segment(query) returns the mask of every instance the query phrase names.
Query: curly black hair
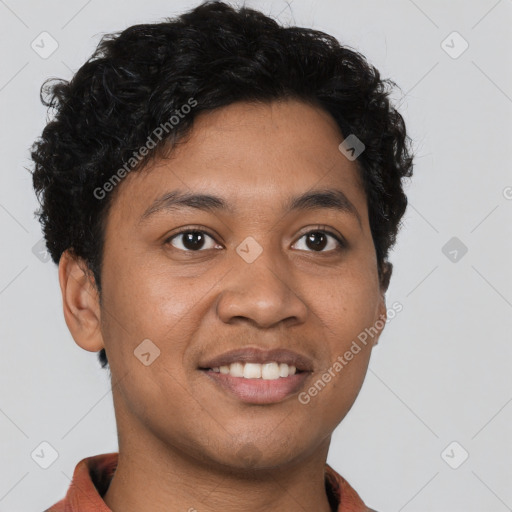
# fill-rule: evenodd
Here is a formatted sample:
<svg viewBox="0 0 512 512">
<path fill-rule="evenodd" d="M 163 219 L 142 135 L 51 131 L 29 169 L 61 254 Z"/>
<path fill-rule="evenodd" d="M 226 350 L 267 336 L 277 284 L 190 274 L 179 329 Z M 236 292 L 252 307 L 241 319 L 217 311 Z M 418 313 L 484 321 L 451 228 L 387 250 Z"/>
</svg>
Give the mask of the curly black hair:
<svg viewBox="0 0 512 512">
<path fill-rule="evenodd" d="M 380 77 L 379 71 L 354 49 L 342 45 L 333 37 L 320 31 L 298 27 L 285 27 L 258 11 L 244 7 L 237 9 L 220 1 L 204 3 L 176 18 L 166 18 L 160 23 L 134 25 L 122 31 L 104 35 L 92 55 L 69 81 L 52 77 L 41 85 L 41 101 L 54 115 L 31 148 L 33 185 L 41 207 L 37 212 L 51 258 L 57 265 L 64 251 L 68 249 L 85 262 L 101 297 L 101 269 L 105 222 L 114 192 L 107 194 L 105 184 L 126 175 L 128 161 L 132 172 L 146 166 L 150 160 L 164 156 L 190 131 L 197 114 L 241 101 L 265 102 L 293 97 L 328 111 L 337 123 L 344 137 L 353 134 L 364 143 L 365 149 L 356 160 L 365 188 L 371 231 L 375 247 L 381 284 L 387 290 L 393 266 L 387 259 L 389 250 L 394 244 L 407 203 L 401 179 L 412 176 L 413 156 L 403 118 L 392 105 L 389 96 L 396 83 Z M 164 136 L 155 137 L 152 150 L 141 156 L 141 150 L 157 127 L 167 126 Z M 100 350 L 99 359 L 102 367 L 109 366 L 105 350 Z M 169 119 L 178 114 L 181 120 L 171 126 Z M 193 102 L 186 115 L 180 115 L 181 109 Z"/>
</svg>

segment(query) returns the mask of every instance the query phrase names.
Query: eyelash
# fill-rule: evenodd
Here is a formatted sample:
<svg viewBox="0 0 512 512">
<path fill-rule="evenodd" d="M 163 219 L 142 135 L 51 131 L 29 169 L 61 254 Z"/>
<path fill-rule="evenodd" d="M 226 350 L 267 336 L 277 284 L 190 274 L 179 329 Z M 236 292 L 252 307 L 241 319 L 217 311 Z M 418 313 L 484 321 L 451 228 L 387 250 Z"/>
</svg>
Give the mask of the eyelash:
<svg viewBox="0 0 512 512">
<path fill-rule="evenodd" d="M 346 248 L 346 243 L 340 236 L 323 226 L 319 226 L 302 234 L 297 240 L 297 241 L 312 233 L 323 233 L 330 236 L 335 239 L 338 244 L 338 248 L 327 251 L 306 251 L 320 254 L 325 253 L 335 253 Z M 180 235 L 187 233 L 195 232 L 208 235 L 211 238 L 216 242 L 215 237 L 202 227 L 195 227 L 191 226 L 183 229 L 169 237 L 164 242 L 165 245 L 171 245 L 172 240 Z M 200 249 L 196 251 L 179 249 L 173 247 L 173 249 L 188 253 L 195 253 L 204 252 L 206 249 Z"/>
</svg>

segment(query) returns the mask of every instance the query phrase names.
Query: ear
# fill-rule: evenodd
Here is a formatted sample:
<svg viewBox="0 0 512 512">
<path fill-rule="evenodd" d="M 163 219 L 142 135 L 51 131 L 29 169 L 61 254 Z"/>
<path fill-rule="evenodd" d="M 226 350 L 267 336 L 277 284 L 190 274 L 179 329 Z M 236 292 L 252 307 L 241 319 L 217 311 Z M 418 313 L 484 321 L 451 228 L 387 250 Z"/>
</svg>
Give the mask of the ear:
<svg viewBox="0 0 512 512">
<path fill-rule="evenodd" d="M 374 338 L 374 346 L 378 344 L 379 339 L 386 324 L 387 318 L 387 310 L 385 294 L 388 288 L 393 268 L 392 264 L 389 262 L 384 262 L 382 266 L 382 270 L 380 280 L 380 295 L 378 307 L 377 312 L 377 318 L 375 322 L 375 327 L 379 332 Z"/>
<path fill-rule="evenodd" d="M 386 261 L 382 263 L 380 275 L 380 282 L 381 294 L 385 294 L 389 286 L 390 281 L 393 270 L 393 266 L 391 262 Z"/>
<path fill-rule="evenodd" d="M 104 348 L 104 343 L 100 328 L 101 320 L 100 313 L 99 296 L 94 279 L 84 261 L 74 255 L 71 250 L 67 250 L 62 255 L 59 262 L 59 279 L 63 302 L 63 309 L 65 320 L 69 330 L 77 345 L 87 351 L 96 352 Z"/>
</svg>

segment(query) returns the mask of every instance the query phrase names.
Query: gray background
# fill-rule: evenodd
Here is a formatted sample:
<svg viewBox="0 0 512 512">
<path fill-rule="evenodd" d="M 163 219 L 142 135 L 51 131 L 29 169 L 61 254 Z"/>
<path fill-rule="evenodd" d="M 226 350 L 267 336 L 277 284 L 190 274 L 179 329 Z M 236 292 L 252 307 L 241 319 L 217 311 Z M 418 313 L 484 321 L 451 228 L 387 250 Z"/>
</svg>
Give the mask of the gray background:
<svg viewBox="0 0 512 512">
<path fill-rule="evenodd" d="M 387 326 L 372 357 L 368 378 L 353 409 L 334 433 L 328 462 L 350 482 L 368 504 L 380 511 L 424 511 L 497 512 L 512 510 L 512 387 L 511 383 L 512 273 L 512 177 L 510 160 L 512 96 L 511 36 L 512 0 L 452 1 L 400 0 L 386 1 L 276 0 L 246 2 L 285 22 L 322 29 L 363 53 L 382 73 L 396 81 L 403 91 L 395 94 L 417 152 L 414 178 L 407 190 L 410 202 L 398 243 L 390 258 L 396 267 L 387 296 L 389 305 L 398 300 L 404 308 Z M 46 112 L 39 101 L 39 85 L 50 76 L 69 79 L 91 54 L 101 35 L 137 23 L 157 21 L 192 7 L 196 2 L 155 0 L 46 2 L 0 0 L 0 43 L 3 55 L 0 76 L 1 135 L 0 220 L 2 246 L 0 272 L 0 331 L 2 351 L 0 362 L 0 511 L 41 511 L 64 496 L 77 462 L 86 456 L 118 450 L 108 372 L 100 369 L 96 355 L 77 348 L 64 323 L 56 266 L 32 252 L 42 235 L 33 213 L 37 206 L 31 186 L 29 148 L 45 124 Z M 45 441 L 56 449 L 59 458 L 47 469 L 41 468 L 30 455 Z M 56 52 L 44 59 L 30 46 L 34 40 L 39 52 L 51 50 L 51 40 L 40 33 L 46 31 L 59 43 Z M 468 452 L 469 458 L 454 470 Z"/>
</svg>

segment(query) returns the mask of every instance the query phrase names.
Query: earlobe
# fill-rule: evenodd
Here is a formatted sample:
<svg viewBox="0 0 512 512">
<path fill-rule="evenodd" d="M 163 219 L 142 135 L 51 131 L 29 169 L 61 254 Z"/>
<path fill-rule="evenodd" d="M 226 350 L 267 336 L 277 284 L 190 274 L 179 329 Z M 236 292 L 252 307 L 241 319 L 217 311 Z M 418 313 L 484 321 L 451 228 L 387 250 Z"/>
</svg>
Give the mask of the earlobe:
<svg viewBox="0 0 512 512">
<path fill-rule="evenodd" d="M 74 255 L 71 251 L 67 250 L 62 255 L 59 262 L 59 280 L 63 303 L 63 312 L 67 326 L 77 345 L 87 351 L 96 352 L 105 347 L 100 327 L 100 316 L 99 295 L 93 279 L 87 271 L 85 262 Z"/>
</svg>

